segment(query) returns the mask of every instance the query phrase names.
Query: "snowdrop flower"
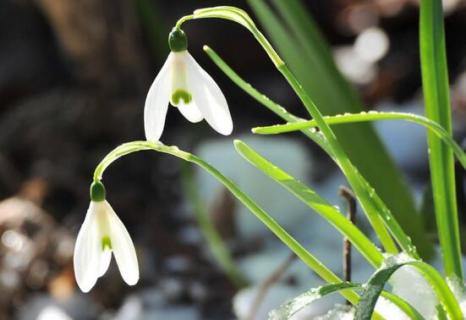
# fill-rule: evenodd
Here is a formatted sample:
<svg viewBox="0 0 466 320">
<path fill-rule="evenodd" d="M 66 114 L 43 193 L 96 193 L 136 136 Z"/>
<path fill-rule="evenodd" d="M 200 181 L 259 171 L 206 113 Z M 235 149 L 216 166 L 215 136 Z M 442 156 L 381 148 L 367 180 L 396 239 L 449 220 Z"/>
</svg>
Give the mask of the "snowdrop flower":
<svg viewBox="0 0 466 320">
<path fill-rule="evenodd" d="M 77 283 L 80 289 L 84 292 L 89 292 L 95 284 L 98 278 L 104 275 L 110 264 L 113 252 L 123 280 L 129 285 L 133 285 L 137 283 L 139 278 L 139 271 L 135 248 L 127 230 L 110 205 L 105 199 L 105 189 L 103 184 L 98 181 L 94 181 L 91 186 L 90 194 L 91 198 L 91 202 L 84 221 L 78 234 L 74 252 L 74 270 Z"/>
<path fill-rule="evenodd" d="M 148 93 L 145 104 L 144 116 L 145 132 L 148 141 L 159 141 L 163 131 L 169 103 L 178 109 L 187 120 L 193 123 L 197 123 L 205 119 L 213 129 L 224 135 L 232 134 L 233 125 L 226 99 L 217 84 L 197 63 L 187 50 L 187 37 L 181 29 L 174 28 L 169 37 L 169 44 L 171 51 L 165 63 L 152 84 Z"/>
</svg>

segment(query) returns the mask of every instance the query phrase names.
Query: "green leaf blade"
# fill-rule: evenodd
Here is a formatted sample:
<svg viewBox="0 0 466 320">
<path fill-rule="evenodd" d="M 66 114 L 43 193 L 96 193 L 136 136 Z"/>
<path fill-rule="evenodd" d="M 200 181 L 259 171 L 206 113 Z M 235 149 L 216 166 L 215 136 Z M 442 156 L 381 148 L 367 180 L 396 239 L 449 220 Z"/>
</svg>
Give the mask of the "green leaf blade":
<svg viewBox="0 0 466 320">
<path fill-rule="evenodd" d="M 280 168 L 276 166 L 260 155 L 245 143 L 239 140 L 234 140 L 235 148 L 240 155 L 253 165 L 282 186 L 289 191 L 300 200 L 321 215 L 346 237 L 350 240 L 366 259 L 373 265 L 377 267 L 381 264 L 383 257 L 376 246 L 357 228 L 351 223 L 333 206 L 327 202 L 311 189 L 291 176 Z"/>
<path fill-rule="evenodd" d="M 457 300 L 453 293 L 439 273 L 431 266 L 421 261 L 412 259 L 405 257 L 394 256 L 387 259 L 387 264 L 375 272 L 366 284 L 359 303 L 356 307 L 355 320 L 370 320 L 374 311 L 376 303 L 386 284 L 395 271 L 404 266 L 411 266 L 416 268 L 430 284 L 437 297 L 450 319 L 463 319 L 463 315 Z"/>
<path fill-rule="evenodd" d="M 426 116 L 440 125 L 451 135 L 452 130 L 448 75 L 446 57 L 442 2 L 441 0 L 422 0 L 420 14 L 420 46 L 422 79 Z M 429 159 L 435 208 L 440 244 L 442 248 L 444 269 L 447 276 L 463 279 L 463 273 L 461 261 L 461 253 L 459 232 L 458 213 L 456 195 L 453 153 L 434 134 L 428 133 Z"/>
</svg>

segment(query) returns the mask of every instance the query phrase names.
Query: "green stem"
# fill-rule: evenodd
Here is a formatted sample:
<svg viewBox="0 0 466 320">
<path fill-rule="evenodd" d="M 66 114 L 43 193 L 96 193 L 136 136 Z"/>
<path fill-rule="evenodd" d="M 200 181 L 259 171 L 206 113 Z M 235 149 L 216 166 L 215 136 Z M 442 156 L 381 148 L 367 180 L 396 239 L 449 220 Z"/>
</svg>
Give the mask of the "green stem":
<svg viewBox="0 0 466 320">
<path fill-rule="evenodd" d="M 445 46 L 442 0 L 422 0 L 420 14 L 420 38 L 421 66 L 426 115 L 430 119 L 436 122 L 446 130 L 450 136 L 452 132 L 450 98 L 449 100 L 449 87 Z M 453 153 L 435 134 L 428 132 L 429 159 L 436 218 L 440 243 L 442 250 L 443 263 L 446 276 L 463 279 L 458 217 L 455 182 Z"/>
<path fill-rule="evenodd" d="M 94 172 L 94 180 L 101 180 L 104 172 L 108 166 L 118 159 L 124 156 L 138 151 L 151 150 L 172 155 L 181 159 L 195 164 L 205 170 L 220 182 L 284 243 L 292 251 L 309 267 L 323 279 L 329 283 L 338 283 L 343 281 L 323 264 L 313 255 L 308 251 L 288 233 L 265 211 L 237 187 L 235 183 L 221 173 L 209 164 L 198 157 L 182 150 L 175 146 L 167 146 L 161 143 L 157 143 L 146 141 L 133 141 L 119 146 L 113 150 L 99 163 Z M 344 297 L 353 303 L 357 303 L 358 299 L 358 295 L 352 291 L 346 291 L 342 293 Z"/>
</svg>

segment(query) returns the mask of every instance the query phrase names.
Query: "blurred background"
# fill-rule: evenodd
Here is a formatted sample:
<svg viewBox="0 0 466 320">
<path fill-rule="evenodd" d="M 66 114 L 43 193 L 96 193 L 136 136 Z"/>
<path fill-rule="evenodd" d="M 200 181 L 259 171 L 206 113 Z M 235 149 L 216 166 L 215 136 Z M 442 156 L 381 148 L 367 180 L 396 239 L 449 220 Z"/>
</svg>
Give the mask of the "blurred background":
<svg viewBox="0 0 466 320">
<path fill-rule="evenodd" d="M 142 278 L 134 288 L 124 284 L 114 263 L 89 294 L 81 294 L 75 283 L 72 266 L 74 242 L 89 203 L 88 189 L 94 168 L 108 151 L 126 141 L 143 139 L 143 109 L 146 92 L 169 52 L 166 39 L 169 31 L 178 18 L 201 6 L 235 5 L 255 14 L 247 1 L 83 0 L 0 0 L 0 319 L 264 319 L 267 310 L 307 289 L 322 284 L 315 275 L 289 256 L 287 249 L 260 223 L 204 172 L 196 171 L 170 156 L 146 152 L 128 156 L 112 165 L 105 175 L 108 199 L 127 227 L 137 248 Z M 241 138 L 302 180 L 306 181 L 331 202 L 346 207 L 337 190 L 345 181 L 328 158 L 313 144 L 296 133 L 275 137 L 250 137 L 250 127 L 283 122 L 233 84 L 204 54 L 201 47 L 206 43 L 215 50 L 246 80 L 297 115 L 306 117 L 304 109 L 258 45 L 246 30 L 232 23 L 218 20 L 202 20 L 186 23 L 190 52 L 220 85 L 229 103 L 235 127 L 232 137 L 219 137 L 205 122 L 195 125 L 188 123 L 174 108 L 170 108 L 162 141 L 200 155 L 233 179 L 334 271 L 341 274 L 341 237 L 320 218 L 253 169 L 234 152 L 232 138 Z M 338 69 L 359 95 L 365 110 L 390 110 L 423 113 L 418 43 L 418 3 L 414 0 L 301 0 L 329 47 Z M 415 204 L 425 214 L 422 227 L 433 242 L 434 226 L 430 206 L 427 152 L 424 129 L 400 122 L 381 122 L 374 126 L 413 191 Z M 445 0 L 446 33 L 455 137 L 461 144 L 466 132 L 466 0 Z M 196 220 L 196 210 L 201 210 L 211 218 L 232 254 L 242 281 L 236 282 L 224 272 L 212 254 Z M 353 277 L 362 280 L 371 273 L 360 257 L 354 256 Z M 309 319 L 327 310 L 334 300 L 312 307 L 301 319 Z M 458 191 L 461 213 L 465 207 L 463 188 L 464 172 L 458 167 Z M 318 79 L 323 75 L 304 70 L 310 78 Z M 193 200 L 202 203 L 201 209 L 193 205 Z M 354 145 L 365 143 L 355 137 Z M 360 227 L 367 229 L 361 216 Z"/>
</svg>

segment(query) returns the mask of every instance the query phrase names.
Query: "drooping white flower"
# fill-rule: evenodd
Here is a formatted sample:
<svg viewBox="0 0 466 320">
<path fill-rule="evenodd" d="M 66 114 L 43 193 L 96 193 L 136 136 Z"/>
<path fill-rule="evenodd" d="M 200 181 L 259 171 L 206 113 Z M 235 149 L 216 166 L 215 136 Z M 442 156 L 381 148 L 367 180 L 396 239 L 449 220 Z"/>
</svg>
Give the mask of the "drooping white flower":
<svg viewBox="0 0 466 320">
<path fill-rule="evenodd" d="M 144 119 L 146 139 L 150 141 L 158 141 L 162 135 L 169 103 L 173 106 L 178 108 L 184 117 L 193 124 L 205 119 L 213 129 L 224 135 L 230 135 L 233 129 L 233 124 L 226 99 L 219 87 L 206 71 L 197 63 L 187 50 L 187 39 L 183 31 L 175 28 L 170 34 L 169 41 L 171 52 L 150 88 L 145 102 Z"/>
<path fill-rule="evenodd" d="M 95 284 L 98 278 L 104 275 L 110 265 L 112 254 L 114 255 L 123 280 L 129 285 L 135 285 L 139 279 L 139 271 L 137 258 L 135 248 L 127 230 L 110 205 L 105 199 L 105 190 L 103 184 L 99 182 L 94 182 L 91 187 L 91 202 L 85 218 L 77 237 L 74 253 L 74 270 L 77 283 L 80 289 L 84 292 L 89 292 Z"/>
</svg>

